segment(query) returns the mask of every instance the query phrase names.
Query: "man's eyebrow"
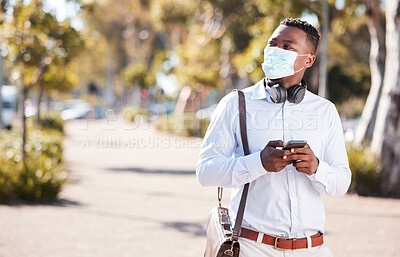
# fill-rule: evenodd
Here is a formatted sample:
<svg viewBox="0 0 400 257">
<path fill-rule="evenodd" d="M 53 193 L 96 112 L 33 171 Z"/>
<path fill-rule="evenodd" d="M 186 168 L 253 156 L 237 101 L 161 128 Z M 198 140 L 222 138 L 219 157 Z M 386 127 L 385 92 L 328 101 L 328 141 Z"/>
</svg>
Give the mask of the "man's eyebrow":
<svg viewBox="0 0 400 257">
<path fill-rule="evenodd" d="M 281 40 L 284 42 L 290 43 L 294 43 L 294 41 L 288 40 Z"/>
<path fill-rule="evenodd" d="M 283 42 L 288 43 L 294 43 L 294 41 L 290 40 L 282 40 Z M 273 41 L 279 40 L 276 38 L 270 38 L 268 41 L 268 42 Z"/>
</svg>

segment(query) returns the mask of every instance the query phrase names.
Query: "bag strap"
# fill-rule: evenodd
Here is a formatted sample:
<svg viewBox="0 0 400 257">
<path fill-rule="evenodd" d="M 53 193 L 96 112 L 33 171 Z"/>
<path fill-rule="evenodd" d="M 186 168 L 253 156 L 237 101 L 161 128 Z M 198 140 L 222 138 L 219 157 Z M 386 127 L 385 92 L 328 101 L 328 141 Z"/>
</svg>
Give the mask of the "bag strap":
<svg viewBox="0 0 400 257">
<path fill-rule="evenodd" d="M 247 135 L 246 114 L 246 106 L 244 93 L 240 90 L 237 90 L 238 94 L 239 102 L 239 115 L 241 135 L 242 143 L 245 156 L 250 154 Z M 235 223 L 233 230 L 232 237 L 232 241 L 238 241 L 238 239 L 243 219 L 246 202 L 249 188 L 249 183 L 245 183 L 243 190 Z"/>
<path fill-rule="evenodd" d="M 249 155 L 250 154 L 248 141 L 247 134 L 246 115 L 246 106 L 244 93 L 240 90 L 236 90 L 238 91 L 239 99 L 239 112 L 240 126 L 242 143 L 245 155 Z"/>
<path fill-rule="evenodd" d="M 247 135 L 246 114 L 246 106 L 244 93 L 240 90 L 234 89 L 238 92 L 239 108 L 239 121 L 240 125 L 241 137 L 244 153 L 246 155 L 250 154 Z M 238 241 L 238 239 L 243 219 L 246 202 L 249 188 L 249 183 L 245 183 L 243 190 L 235 223 L 232 234 L 231 241 Z M 219 207 L 221 207 L 221 204 L 223 188 L 218 186 L 218 197 Z"/>
</svg>

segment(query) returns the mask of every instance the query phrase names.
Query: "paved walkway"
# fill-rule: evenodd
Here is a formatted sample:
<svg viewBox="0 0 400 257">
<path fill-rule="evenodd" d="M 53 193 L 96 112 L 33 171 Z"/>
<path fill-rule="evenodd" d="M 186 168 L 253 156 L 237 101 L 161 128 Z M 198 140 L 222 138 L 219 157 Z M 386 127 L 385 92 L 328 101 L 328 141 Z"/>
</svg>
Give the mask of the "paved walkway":
<svg viewBox="0 0 400 257">
<path fill-rule="evenodd" d="M 216 203 L 216 189 L 202 187 L 197 183 L 194 172 L 196 160 L 201 142 L 199 139 L 185 139 L 160 133 L 145 125 L 138 127 L 110 121 L 73 121 L 66 124 L 65 156 L 70 174 L 69 182 L 61 193 L 61 201 L 53 205 L 26 205 L 8 206 L 0 205 L 0 257 L 111 257 L 115 256 L 152 257 L 156 256 L 171 257 L 202 257 L 205 244 L 204 225 L 209 211 Z M 400 204 L 399 200 L 347 196 L 340 198 L 325 197 L 327 218 L 326 231 L 326 241 L 336 257 L 353 257 L 400 256 Z M 230 198 L 226 194 L 225 202 Z"/>
</svg>

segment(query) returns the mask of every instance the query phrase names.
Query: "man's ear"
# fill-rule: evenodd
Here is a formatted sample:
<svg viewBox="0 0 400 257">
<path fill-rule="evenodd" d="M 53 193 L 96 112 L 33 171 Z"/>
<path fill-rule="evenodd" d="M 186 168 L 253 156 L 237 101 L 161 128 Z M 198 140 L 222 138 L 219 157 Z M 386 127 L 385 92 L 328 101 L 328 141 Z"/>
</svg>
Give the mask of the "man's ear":
<svg viewBox="0 0 400 257">
<path fill-rule="evenodd" d="M 311 55 L 309 56 L 308 56 L 306 60 L 305 67 L 308 68 L 312 66 L 315 61 L 316 57 L 315 55 Z"/>
</svg>

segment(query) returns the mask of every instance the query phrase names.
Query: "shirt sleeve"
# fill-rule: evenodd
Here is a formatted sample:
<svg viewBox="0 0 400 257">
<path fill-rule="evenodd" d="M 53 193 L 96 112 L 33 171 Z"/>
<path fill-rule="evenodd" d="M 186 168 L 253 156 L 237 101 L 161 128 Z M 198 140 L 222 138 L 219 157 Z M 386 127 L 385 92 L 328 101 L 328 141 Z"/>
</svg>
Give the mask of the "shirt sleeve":
<svg viewBox="0 0 400 257">
<path fill-rule="evenodd" d="M 347 154 L 344 140 L 343 131 L 340 119 L 336 109 L 332 104 L 330 119 L 331 121 L 328 130 L 328 137 L 324 147 L 324 155 L 322 160 L 320 159 L 319 165 L 317 171 L 309 177 L 313 186 L 319 193 L 334 196 L 341 196 L 345 194 L 350 186 L 351 178 L 351 172 L 349 166 Z"/>
<path fill-rule="evenodd" d="M 235 134 L 239 127 L 238 100 L 237 93 L 233 92 L 224 97 L 220 102 L 214 112 L 203 142 L 200 152 L 196 170 L 197 180 L 204 186 L 238 187 L 254 180 L 260 176 L 266 173 L 262 165 L 260 157 L 260 151 L 255 152 L 245 156 L 234 157 L 234 153 L 237 147 L 243 151 L 240 136 Z"/>
</svg>

